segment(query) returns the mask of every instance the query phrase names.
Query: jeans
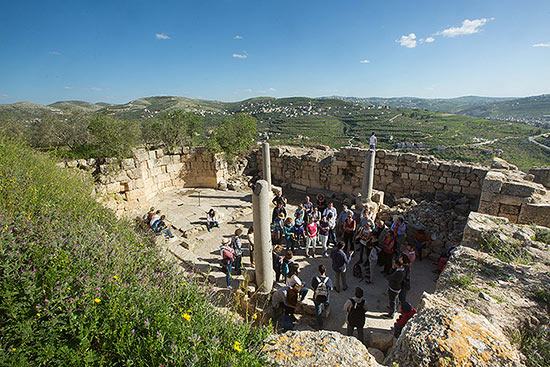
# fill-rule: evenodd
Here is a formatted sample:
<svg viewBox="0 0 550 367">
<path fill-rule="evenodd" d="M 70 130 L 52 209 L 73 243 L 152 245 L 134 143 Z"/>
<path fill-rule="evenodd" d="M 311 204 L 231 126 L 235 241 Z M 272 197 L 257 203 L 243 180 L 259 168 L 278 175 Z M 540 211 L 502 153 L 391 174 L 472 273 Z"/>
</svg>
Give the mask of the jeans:
<svg viewBox="0 0 550 367">
<path fill-rule="evenodd" d="M 231 284 L 230 280 L 231 278 L 232 263 L 230 263 L 226 265 L 226 271 L 227 269 L 226 276 L 226 281 L 228 288 Z"/>
<path fill-rule="evenodd" d="M 170 228 L 166 228 L 162 230 L 158 233 L 165 234 L 170 238 L 173 238 L 174 236 L 171 231 Z"/>
<path fill-rule="evenodd" d="M 348 323 L 347 330 L 347 335 L 349 336 L 353 336 L 353 332 L 356 327 L 357 329 L 357 336 L 360 342 L 363 343 L 364 343 L 363 331 L 364 327 L 365 326 L 353 326 Z"/>
<path fill-rule="evenodd" d="M 319 237 L 323 251 L 324 252 L 326 253 L 327 252 L 327 248 L 328 238 L 329 240 L 328 234 L 326 235 L 319 235 Z"/>
<path fill-rule="evenodd" d="M 242 259 L 242 255 L 236 255 L 235 258 L 234 262 L 235 266 L 235 270 L 236 274 L 240 274 L 241 272 Z"/>
<path fill-rule="evenodd" d="M 323 306 L 325 310 L 328 309 L 329 305 L 329 300 L 327 299 L 326 301 L 322 302 L 318 302 L 315 300 L 316 313 L 317 321 L 319 328 L 323 329 L 323 320 L 322 316 Z"/>
<path fill-rule="evenodd" d="M 399 297 L 398 297 L 400 292 L 395 292 L 390 289 L 388 289 L 389 306 L 390 308 L 389 314 L 393 316 L 397 311 L 398 301 L 399 301 Z"/>
<path fill-rule="evenodd" d="M 302 281 L 302 285 L 303 285 L 300 291 L 299 292 L 300 297 L 300 301 L 303 301 L 306 297 L 308 292 L 308 288 L 304 285 L 307 283 L 303 282 Z"/>
<path fill-rule="evenodd" d="M 317 237 L 309 237 L 309 235 L 306 239 L 306 255 L 309 255 L 309 252 L 310 246 L 313 246 L 313 254 L 315 254 L 315 252 L 317 241 Z"/>
<path fill-rule="evenodd" d="M 213 221 L 215 222 L 207 222 L 207 229 L 209 230 L 214 227 L 219 227 L 219 225 L 217 221 Z"/>
<path fill-rule="evenodd" d="M 296 245 L 297 243 L 295 242 L 297 241 L 292 238 L 286 238 L 286 250 L 291 250 L 293 253 L 295 250 Z"/>
<path fill-rule="evenodd" d="M 347 269 L 342 270 L 344 271 L 339 272 L 335 272 L 336 274 L 336 279 L 335 277 L 336 282 L 335 289 L 338 291 L 340 291 L 340 280 L 341 278 L 342 285 L 344 290 L 347 289 L 346 278 L 346 271 Z"/>
<path fill-rule="evenodd" d="M 336 234 L 334 229 L 330 229 L 329 232 L 329 242 L 332 241 L 335 245 L 337 242 Z"/>
</svg>

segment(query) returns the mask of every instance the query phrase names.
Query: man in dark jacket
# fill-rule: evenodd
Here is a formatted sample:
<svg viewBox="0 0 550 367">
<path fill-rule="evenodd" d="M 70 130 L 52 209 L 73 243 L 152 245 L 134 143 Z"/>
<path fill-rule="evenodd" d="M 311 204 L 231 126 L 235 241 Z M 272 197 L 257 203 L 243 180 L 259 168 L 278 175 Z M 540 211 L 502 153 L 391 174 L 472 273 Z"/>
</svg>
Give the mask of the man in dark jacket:
<svg viewBox="0 0 550 367">
<path fill-rule="evenodd" d="M 346 277 L 346 270 L 349 263 L 353 255 L 354 251 L 351 251 L 347 256 L 343 250 L 345 245 L 342 240 L 332 251 L 330 255 L 332 262 L 332 268 L 336 274 L 336 284 L 335 289 L 338 293 L 340 290 L 340 278 L 342 285 L 344 291 L 347 290 Z"/>
<path fill-rule="evenodd" d="M 394 262 L 393 268 L 393 272 L 387 277 L 388 285 L 389 309 L 390 309 L 389 313 L 384 316 L 388 318 L 392 318 L 397 310 L 396 310 L 399 293 L 400 293 L 403 281 L 405 278 L 405 273 L 402 261 L 399 259 Z"/>
</svg>

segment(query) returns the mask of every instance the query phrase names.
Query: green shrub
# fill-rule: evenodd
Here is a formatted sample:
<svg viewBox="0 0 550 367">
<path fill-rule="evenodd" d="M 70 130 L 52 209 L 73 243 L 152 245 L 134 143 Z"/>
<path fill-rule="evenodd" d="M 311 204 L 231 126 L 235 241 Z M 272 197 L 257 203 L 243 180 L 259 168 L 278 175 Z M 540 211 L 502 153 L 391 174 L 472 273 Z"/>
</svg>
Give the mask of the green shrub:
<svg viewBox="0 0 550 367">
<path fill-rule="evenodd" d="M 547 229 L 542 227 L 535 226 L 534 229 L 535 233 L 535 237 L 534 240 L 540 242 L 550 245 L 550 230 Z"/>
<path fill-rule="evenodd" d="M 449 277 L 449 283 L 453 286 L 455 286 L 466 289 L 469 289 L 472 284 L 474 278 L 470 275 L 457 276 L 453 275 L 453 276 Z"/>
<path fill-rule="evenodd" d="M 89 177 L 56 168 L 51 160 L 10 139 L 0 138 L 0 339 L 0 365 L 19 366 L 46 366 L 55 365 L 74 366 L 95 365 L 118 366 L 156 366 L 183 365 L 190 366 L 265 365 L 259 349 L 270 330 L 263 328 L 252 328 L 248 322 L 233 322 L 213 309 L 214 293 L 207 284 L 188 277 L 175 266 L 165 261 L 154 246 L 135 232 L 131 223 L 118 220 L 92 198 Z"/>
<path fill-rule="evenodd" d="M 520 331 L 515 334 L 515 342 L 520 345 L 520 349 L 526 359 L 525 360 L 527 367 L 541 367 L 548 366 L 548 362 L 550 359 L 550 328 L 546 325 L 542 325 L 538 327 L 531 327 L 525 326 Z"/>
<path fill-rule="evenodd" d="M 106 157 L 125 158 L 131 156 L 131 149 L 138 145 L 141 138 L 141 131 L 138 122 L 119 120 L 107 115 L 97 115 L 92 118 L 88 126 L 88 128 L 92 136 L 92 143 L 96 157 Z"/>
<path fill-rule="evenodd" d="M 145 121 L 142 126 L 142 132 L 144 140 L 148 143 L 153 144 L 162 144 L 171 149 L 171 148 L 195 145 L 199 139 L 203 124 L 203 118 L 192 113 L 180 110 L 176 110 L 162 114 L 152 121 Z"/>
</svg>

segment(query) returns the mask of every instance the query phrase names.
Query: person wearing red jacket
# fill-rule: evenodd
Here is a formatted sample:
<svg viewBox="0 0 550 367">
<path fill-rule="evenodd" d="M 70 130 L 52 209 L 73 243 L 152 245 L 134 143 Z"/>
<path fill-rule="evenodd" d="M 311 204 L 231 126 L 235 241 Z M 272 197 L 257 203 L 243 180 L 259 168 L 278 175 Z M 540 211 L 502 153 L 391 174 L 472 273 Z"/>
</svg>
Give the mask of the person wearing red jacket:
<svg viewBox="0 0 550 367">
<path fill-rule="evenodd" d="M 398 338 L 402 330 L 406 324 L 409 319 L 413 317 L 417 310 L 413 308 L 412 307 L 409 302 L 403 302 L 401 305 L 401 309 L 400 316 L 394 325 L 394 335 L 397 339 Z"/>
</svg>

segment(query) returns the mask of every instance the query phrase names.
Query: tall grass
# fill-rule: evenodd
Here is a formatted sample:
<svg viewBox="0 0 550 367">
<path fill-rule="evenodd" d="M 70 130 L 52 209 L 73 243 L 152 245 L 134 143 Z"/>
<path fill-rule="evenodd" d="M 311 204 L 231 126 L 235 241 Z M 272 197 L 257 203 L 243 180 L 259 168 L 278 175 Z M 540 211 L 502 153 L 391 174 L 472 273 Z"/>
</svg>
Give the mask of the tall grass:
<svg viewBox="0 0 550 367">
<path fill-rule="evenodd" d="M 134 232 L 131 223 L 117 220 L 111 212 L 99 205 L 91 195 L 92 189 L 90 178 L 71 171 L 56 168 L 51 160 L 12 140 L 0 136 L 0 303 L 0 365 L 20 366 L 91 365 L 126 366 L 160 366 L 183 365 L 190 366 L 265 365 L 259 349 L 270 330 L 263 328 L 253 328 L 246 322 L 235 322 L 215 311 L 212 305 L 213 292 L 208 285 L 187 277 L 177 268 L 165 261 L 151 243 Z"/>
</svg>

